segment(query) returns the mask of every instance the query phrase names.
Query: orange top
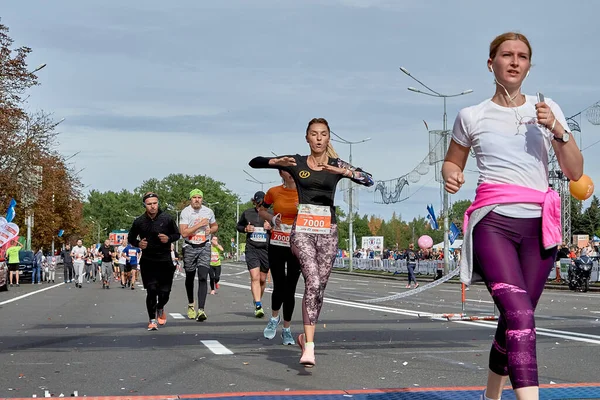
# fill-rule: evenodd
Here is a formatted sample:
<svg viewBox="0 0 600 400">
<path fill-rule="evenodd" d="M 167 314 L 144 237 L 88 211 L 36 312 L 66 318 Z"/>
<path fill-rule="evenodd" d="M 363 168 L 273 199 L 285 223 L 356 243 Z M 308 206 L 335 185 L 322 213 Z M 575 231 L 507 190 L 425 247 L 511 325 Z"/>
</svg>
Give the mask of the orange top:
<svg viewBox="0 0 600 400">
<path fill-rule="evenodd" d="M 264 205 L 272 205 L 273 207 L 274 214 L 281 214 L 281 219 L 283 224 L 292 225 L 297 215 L 298 197 L 297 189 L 292 189 L 286 188 L 282 185 L 268 189 L 264 199 Z"/>
</svg>

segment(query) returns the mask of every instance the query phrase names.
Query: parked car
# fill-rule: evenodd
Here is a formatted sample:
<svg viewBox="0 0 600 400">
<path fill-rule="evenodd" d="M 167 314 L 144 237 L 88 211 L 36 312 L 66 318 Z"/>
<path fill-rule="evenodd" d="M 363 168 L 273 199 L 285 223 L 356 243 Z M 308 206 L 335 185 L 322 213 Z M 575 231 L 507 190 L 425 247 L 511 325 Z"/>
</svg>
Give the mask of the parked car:
<svg viewBox="0 0 600 400">
<path fill-rule="evenodd" d="M 34 260 L 34 252 L 29 250 L 19 250 L 19 281 L 28 280 L 32 281 L 32 276 Z"/>
</svg>

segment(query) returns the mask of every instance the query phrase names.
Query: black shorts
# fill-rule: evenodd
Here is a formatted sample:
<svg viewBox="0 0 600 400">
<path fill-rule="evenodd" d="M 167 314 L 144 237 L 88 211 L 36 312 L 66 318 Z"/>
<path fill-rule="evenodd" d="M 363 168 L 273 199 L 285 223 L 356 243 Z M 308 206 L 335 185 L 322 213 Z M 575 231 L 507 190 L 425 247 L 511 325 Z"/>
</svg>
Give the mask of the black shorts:
<svg viewBox="0 0 600 400">
<path fill-rule="evenodd" d="M 269 269 L 268 254 L 268 248 L 260 249 L 250 247 L 246 247 L 245 256 L 247 266 L 248 270 L 260 268 L 260 272 L 268 273 Z"/>
<path fill-rule="evenodd" d="M 19 267 L 19 264 L 17 263 L 10 263 L 12 264 L 8 264 L 8 270 L 11 271 L 18 271 Z"/>
<path fill-rule="evenodd" d="M 131 272 L 133 268 L 131 267 L 134 267 L 130 264 L 125 264 L 123 267 L 123 268 L 122 272 L 127 273 Z"/>
</svg>

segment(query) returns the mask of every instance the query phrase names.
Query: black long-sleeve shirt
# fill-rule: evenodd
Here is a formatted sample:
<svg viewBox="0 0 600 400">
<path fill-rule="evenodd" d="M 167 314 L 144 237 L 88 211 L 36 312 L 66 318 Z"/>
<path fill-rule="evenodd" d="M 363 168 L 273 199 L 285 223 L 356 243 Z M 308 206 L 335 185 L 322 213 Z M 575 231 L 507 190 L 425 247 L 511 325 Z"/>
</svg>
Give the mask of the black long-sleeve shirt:
<svg viewBox="0 0 600 400">
<path fill-rule="evenodd" d="M 153 220 L 145 213 L 134 220 L 128 235 L 128 242 L 138 248 L 140 240 L 146 239 L 148 243 L 147 247 L 142 251 L 142 260 L 145 259 L 153 261 L 166 261 L 171 260 L 171 255 L 170 244 L 176 241 L 180 238 L 180 234 L 176 224 L 172 217 L 160 209 Z M 158 237 L 161 233 L 166 235 L 170 238 L 167 243 L 162 243 Z"/>
<path fill-rule="evenodd" d="M 268 248 L 269 236 L 267 232 L 267 240 L 264 242 L 259 242 L 252 240 L 253 232 L 245 232 L 245 229 L 249 224 L 259 228 L 263 228 L 264 226 L 265 219 L 260 216 L 256 208 L 252 208 L 244 211 L 240 216 L 240 218 L 237 224 L 237 230 L 241 233 L 246 233 L 246 246 L 250 246 L 256 248 Z"/>
<path fill-rule="evenodd" d="M 331 214 L 331 222 L 336 223 L 336 217 L 334 203 L 335 192 L 337 184 L 345 176 L 325 171 L 319 171 L 313 170 L 308 166 L 307 156 L 295 155 L 284 156 L 296 159 L 296 166 L 284 167 L 273 166 L 269 165 L 269 160 L 280 157 L 256 157 L 249 162 L 250 167 L 255 168 L 261 168 L 280 169 L 289 172 L 296 184 L 300 204 L 309 204 L 314 205 L 329 206 Z M 364 186 L 372 186 L 374 182 L 371 175 L 358 168 L 352 166 L 339 158 L 330 158 L 328 160 L 329 165 L 341 168 L 346 168 L 354 172 L 354 176 L 353 181 Z"/>
</svg>

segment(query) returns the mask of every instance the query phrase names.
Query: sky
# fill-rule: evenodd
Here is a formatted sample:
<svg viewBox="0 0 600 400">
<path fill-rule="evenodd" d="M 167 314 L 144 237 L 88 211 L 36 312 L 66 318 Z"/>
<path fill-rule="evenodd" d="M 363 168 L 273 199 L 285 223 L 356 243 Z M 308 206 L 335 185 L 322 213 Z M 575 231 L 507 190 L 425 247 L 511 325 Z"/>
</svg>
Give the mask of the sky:
<svg viewBox="0 0 600 400">
<path fill-rule="evenodd" d="M 419 85 L 398 69 L 400 65 L 436 91 L 450 95 L 472 88 L 473 93 L 447 100 L 447 118 L 450 129 L 460 108 L 478 103 L 494 95 L 493 78 L 486 67 L 490 41 L 500 33 L 516 30 L 528 36 L 533 48 L 533 68 L 522 89 L 527 95 L 541 92 L 558 103 L 568 117 L 600 101 L 600 92 L 597 17 L 600 13 L 600 2 L 539 0 L 523 2 L 350 0 L 254 1 L 223 0 L 216 2 L 191 0 L 165 1 L 69 0 L 2 0 L 0 16 L 18 46 L 25 45 L 34 49 L 28 60 L 31 69 L 44 62 L 47 66 L 37 73 L 42 85 L 31 90 L 28 109 L 51 111 L 60 123 L 59 150 L 72 161 L 86 188 L 107 191 L 132 190 L 149 178 L 162 178 L 172 173 L 206 174 L 222 182 L 245 201 L 262 186 L 248 181 L 244 170 L 263 183 L 264 190 L 280 181 L 276 171 L 250 169 L 248 161 L 258 155 L 309 153 L 304 134 L 308 120 L 325 116 L 334 132 L 349 141 L 372 140 L 352 146 L 352 163 L 371 173 L 376 181 L 390 180 L 410 173 L 426 159 L 429 151 L 429 129 L 443 129 L 443 100 L 406 90 Z M 441 190 L 430 166 L 403 194 L 404 201 L 389 205 L 377 204 L 374 189 L 359 189 L 359 213 L 389 218 L 394 212 L 406 220 L 425 215 L 428 202 L 440 210 Z M 600 183 L 600 144 L 600 126 L 590 124 L 584 113 L 576 118 L 583 132 L 575 137 L 584 150 L 586 174 Z M 477 175 L 474 158 L 467 163 L 466 182 L 459 193 L 450 197 L 450 202 L 473 198 Z M 349 145 L 334 143 L 342 159 L 349 159 Z M 347 209 L 340 194 L 335 201 Z"/>
</svg>

